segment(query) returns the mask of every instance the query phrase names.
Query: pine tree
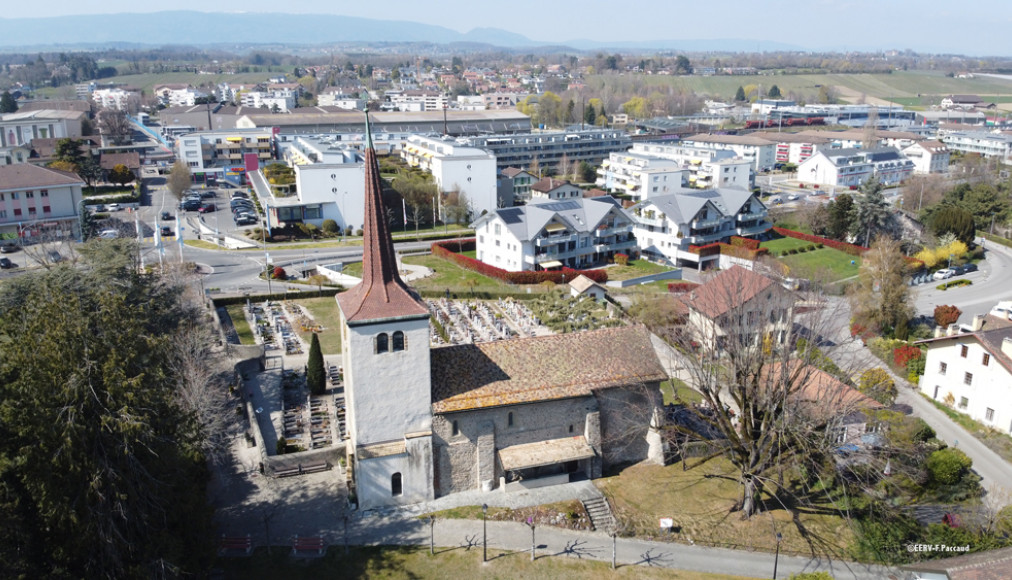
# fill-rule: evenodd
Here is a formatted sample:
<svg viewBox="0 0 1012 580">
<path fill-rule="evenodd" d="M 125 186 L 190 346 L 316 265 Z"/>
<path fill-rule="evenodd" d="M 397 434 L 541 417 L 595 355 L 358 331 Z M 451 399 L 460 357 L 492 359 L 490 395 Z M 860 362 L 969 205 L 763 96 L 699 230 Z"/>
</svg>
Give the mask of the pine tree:
<svg viewBox="0 0 1012 580">
<path fill-rule="evenodd" d="M 746 99 L 746 97 L 743 86 L 739 86 L 737 90 L 735 95 L 734 100 L 738 102 L 744 102 Z"/>
<path fill-rule="evenodd" d="M 317 395 L 323 394 L 326 388 L 324 362 L 319 340 L 317 333 L 313 332 L 312 336 L 306 374 L 307 384 L 312 394 Z"/>
<path fill-rule="evenodd" d="M 12 113 L 18 111 L 18 106 L 16 101 L 10 93 L 9 91 L 4 91 L 0 96 L 0 113 Z"/>
</svg>

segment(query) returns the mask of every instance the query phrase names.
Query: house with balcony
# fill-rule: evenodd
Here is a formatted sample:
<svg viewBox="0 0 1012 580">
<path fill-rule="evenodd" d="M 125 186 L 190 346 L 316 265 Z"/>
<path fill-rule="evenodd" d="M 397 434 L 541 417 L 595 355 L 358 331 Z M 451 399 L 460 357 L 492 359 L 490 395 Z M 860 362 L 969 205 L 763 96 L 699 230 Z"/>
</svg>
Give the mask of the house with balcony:
<svg viewBox="0 0 1012 580">
<path fill-rule="evenodd" d="M 731 150 L 686 145 L 681 143 L 675 144 L 655 142 L 635 143 L 626 154 L 675 161 L 677 166 L 684 170 L 681 186 L 702 189 L 730 187 L 750 188 L 753 182 L 751 161 L 738 156 Z M 663 193 L 660 189 L 655 193 L 651 182 L 650 194 Z M 604 170 L 606 179 L 609 170 Z"/>
<path fill-rule="evenodd" d="M 531 201 L 546 201 L 570 199 L 582 197 L 582 189 L 566 180 L 558 180 L 550 177 L 542 179 L 531 185 Z"/>
<path fill-rule="evenodd" d="M 985 317 L 976 317 L 968 333 L 960 330 L 957 325 L 936 329 L 934 337 L 916 343 L 927 347 L 925 358 L 925 371 L 919 382 L 920 393 L 1005 433 L 1012 433 L 1012 409 L 1007 402 L 1012 399 L 1012 324 L 986 324 Z"/>
<path fill-rule="evenodd" d="M 511 207 L 515 205 L 523 205 L 531 200 L 531 186 L 539 180 L 536 176 L 520 168 L 510 167 L 501 171 L 497 180 L 499 207 Z"/>
<path fill-rule="evenodd" d="M 0 240 L 24 239 L 28 241 L 35 239 L 77 239 L 80 233 L 79 212 L 84 181 L 75 174 L 25 163 L 0 166 Z"/>
<path fill-rule="evenodd" d="M 497 209 L 478 218 L 470 227 L 475 228 L 477 260 L 508 271 L 537 271 L 564 267 L 575 268 L 588 268 L 607 263 L 616 253 L 635 254 L 637 249 L 636 241 L 632 234 L 633 220 L 614 197 L 605 196 L 593 198 L 576 198 L 561 200 L 534 200 L 525 206 Z"/>
<path fill-rule="evenodd" d="M 275 158 L 275 138 L 271 128 L 263 129 L 235 129 L 224 131 L 207 131 L 191 132 L 178 136 L 174 143 L 176 158 L 187 165 L 196 178 L 203 174 L 213 175 L 217 178 L 232 178 L 238 182 L 239 176 L 245 172 L 246 162 L 255 156 L 257 166 L 265 165 Z"/>
<path fill-rule="evenodd" d="M 481 149 L 464 145 L 451 138 L 411 135 L 405 142 L 399 154 L 409 166 L 425 170 L 431 174 L 439 191 L 445 193 L 456 191 L 465 195 L 475 215 L 498 208 L 496 176 L 496 159 L 492 154 Z"/>
<path fill-rule="evenodd" d="M 902 150 L 903 155 L 914 163 L 914 174 L 947 173 L 950 161 L 950 153 L 945 144 L 936 140 L 925 140 L 916 142 Z"/>
<path fill-rule="evenodd" d="M 695 248 L 727 240 L 732 236 L 756 238 L 764 234 L 772 227 L 766 206 L 750 191 L 737 188 L 722 188 L 713 190 L 682 189 L 670 194 L 646 199 L 630 208 L 634 223 L 633 231 L 641 253 L 653 259 L 667 262 L 675 266 L 695 268 L 701 270 L 717 267 L 720 255 L 701 255 Z"/>
<path fill-rule="evenodd" d="M 625 194 L 637 201 L 658 195 L 664 195 L 682 187 L 688 181 L 690 171 L 676 160 L 656 157 L 629 151 L 624 153 L 612 152 L 597 170 L 598 176 L 595 185 L 604 189 Z"/>
<path fill-rule="evenodd" d="M 775 151 L 775 144 L 763 138 L 750 135 L 719 135 L 699 134 L 682 139 L 684 145 L 711 149 L 732 151 L 738 157 L 746 159 L 750 162 L 754 173 L 772 169 L 774 165 Z"/>
<path fill-rule="evenodd" d="M 870 178 L 876 179 L 884 185 L 895 185 L 911 176 L 914 170 L 914 162 L 908 159 L 895 148 L 882 147 L 871 149 L 840 149 L 820 151 L 799 165 L 797 174 L 799 182 L 838 187 L 858 187 Z"/>
</svg>

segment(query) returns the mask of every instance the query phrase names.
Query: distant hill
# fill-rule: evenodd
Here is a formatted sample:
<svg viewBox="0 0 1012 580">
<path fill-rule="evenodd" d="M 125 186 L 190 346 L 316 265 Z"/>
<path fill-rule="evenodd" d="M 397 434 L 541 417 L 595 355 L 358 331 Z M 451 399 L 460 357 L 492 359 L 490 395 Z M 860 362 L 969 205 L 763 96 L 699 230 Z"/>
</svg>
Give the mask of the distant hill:
<svg viewBox="0 0 1012 580">
<path fill-rule="evenodd" d="M 464 34 L 445 27 L 405 21 L 370 19 L 344 16 L 271 13 L 208 13 L 192 11 L 167 11 L 147 14 L 116 14 L 61 16 L 46 18 L 0 19 L 0 50 L 31 52 L 30 47 L 93 47 L 112 44 L 171 45 L 203 46 L 229 44 L 245 45 L 272 44 L 311 45 L 353 42 L 426 42 L 439 44 L 470 43 L 509 48 L 541 47 L 546 45 L 571 47 L 580 50 L 612 49 L 616 50 L 643 49 L 710 51 L 798 50 L 797 46 L 744 39 L 695 40 L 666 39 L 653 41 L 613 42 L 586 39 L 574 40 L 555 39 L 536 41 L 519 34 L 496 28 L 477 28 Z"/>
</svg>

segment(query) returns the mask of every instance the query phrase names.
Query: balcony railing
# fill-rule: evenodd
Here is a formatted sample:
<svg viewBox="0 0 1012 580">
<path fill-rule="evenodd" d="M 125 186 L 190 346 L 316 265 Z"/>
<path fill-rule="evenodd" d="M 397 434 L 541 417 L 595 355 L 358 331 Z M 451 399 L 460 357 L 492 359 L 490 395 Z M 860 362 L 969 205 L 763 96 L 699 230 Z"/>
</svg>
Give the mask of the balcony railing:
<svg viewBox="0 0 1012 580">
<path fill-rule="evenodd" d="M 767 222 L 760 223 L 762 224 L 746 227 L 740 227 L 736 228 L 736 234 L 740 236 L 746 236 L 757 235 L 766 232 L 771 228 L 771 224 Z"/>
<path fill-rule="evenodd" d="M 535 239 L 535 246 L 540 247 L 555 245 L 572 241 L 574 242 L 578 241 L 578 234 L 567 233 L 562 235 L 551 235 Z"/>
<path fill-rule="evenodd" d="M 693 220 L 689 226 L 693 229 L 703 229 L 718 226 L 722 220 L 721 216 L 716 218 L 708 219 L 701 219 Z"/>
<path fill-rule="evenodd" d="M 744 222 L 759 219 L 765 219 L 769 215 L 765 212 L 757 212 L 755 213 L 741 213 L 736 216 L 738 222 Z"/>
</svg>

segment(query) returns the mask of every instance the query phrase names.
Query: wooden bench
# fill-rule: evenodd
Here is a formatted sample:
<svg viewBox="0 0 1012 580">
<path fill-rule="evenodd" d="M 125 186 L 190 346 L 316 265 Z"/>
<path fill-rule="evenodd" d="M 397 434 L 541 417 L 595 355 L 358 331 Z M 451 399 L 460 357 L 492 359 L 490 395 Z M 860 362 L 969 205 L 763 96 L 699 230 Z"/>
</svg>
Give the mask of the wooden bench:
<svg viewBox="0 0 1012 580">
<path fill-rule="evenodd" d="M 325 462 L 317 463 L 301 466 L 302 473 L 306 474 L 320 472 L 329 470 L 330 466 Z"/>
<path fill-rule="evenodd" d="M 324 556 L 326 549 L 322 537 L 303 537 L 295 536 L 293 539 L 292 556 Z"/>
<path fill-rule="evenodd" d="M 238 537 L 222 536 L 219 546 L 218 554 L 222 556 L 233 555 L 250 555 L 252 548 L 252 543 L 249 534 Z M 236 552 L 241 552 L 241 554 L 236 554 Z"/>
</svg>

